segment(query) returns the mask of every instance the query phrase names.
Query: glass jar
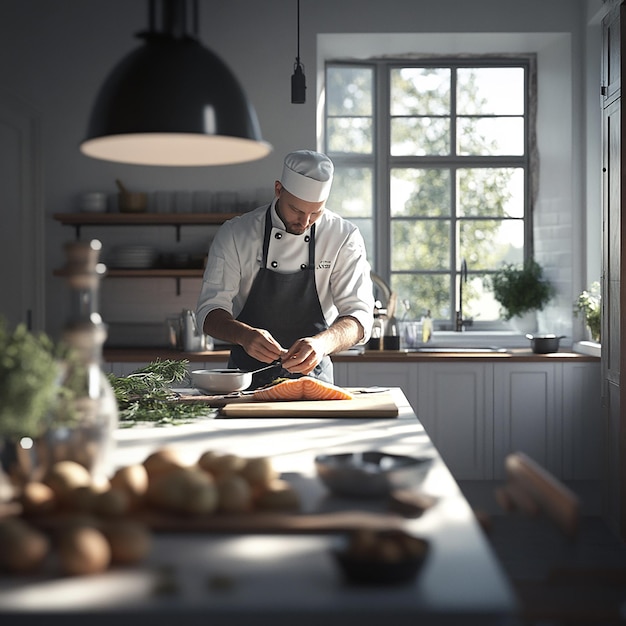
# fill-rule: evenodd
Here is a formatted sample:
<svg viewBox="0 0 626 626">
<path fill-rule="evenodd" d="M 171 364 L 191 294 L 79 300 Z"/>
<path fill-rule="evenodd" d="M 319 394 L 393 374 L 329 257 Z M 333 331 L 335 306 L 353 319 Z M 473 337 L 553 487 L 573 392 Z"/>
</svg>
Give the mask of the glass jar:
<svg viewBox="0 0 626 626">
<path fill-rule="evenodd" d="M 66 266 L 64 271 L 69 289 L 69 310 L 62 338 L 68 349 L 67 357 L 63 363 L 64 373 L 59 399 L 50 414 L 49 423 L 39 446 L 40 464 L 46 468 L 56 461 L 71 460 L 78 462 L 89 470 L 95 482 L 101 482 L 111 475 L 113 469 L 114 433 L 118 425 L 118 407 L 114 392 L 106 375 L 102 370 L 102 348 L 107 336 L 106 328 L 98 311 L 100 281 L 107 268 L 98 260 L 102 244 L 96 240 L 88 242 L 76 242 L 66 245 Z"/>
</svg>

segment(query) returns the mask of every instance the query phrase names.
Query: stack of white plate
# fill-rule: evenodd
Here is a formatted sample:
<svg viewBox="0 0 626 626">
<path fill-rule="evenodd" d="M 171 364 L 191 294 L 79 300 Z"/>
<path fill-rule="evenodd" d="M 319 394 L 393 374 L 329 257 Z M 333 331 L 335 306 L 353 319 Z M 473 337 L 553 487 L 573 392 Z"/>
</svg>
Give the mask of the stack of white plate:
<svg viewBox="0 0 626 626">
<path fill-rule="evenodd" d="M 148 246 L 121 246 L 114 249 L 109 262 L 109 266 L 118 268 L 139 269 L 151 268 L 155 264 L 158 255 L 155 249 Z"/>
</svg>

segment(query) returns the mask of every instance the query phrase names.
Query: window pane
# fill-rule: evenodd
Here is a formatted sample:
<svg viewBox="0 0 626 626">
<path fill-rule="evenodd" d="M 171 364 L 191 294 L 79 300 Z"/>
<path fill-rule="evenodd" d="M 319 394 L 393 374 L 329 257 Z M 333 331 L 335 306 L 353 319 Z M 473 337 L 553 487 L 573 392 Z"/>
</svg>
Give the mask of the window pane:
<svg viewBox="0 0 626 626">
<path fill-rule="evenodd" d="M 331 118 L 327 120 L 328 147 L 327 151 L 330 153 L 348 153 L 371 154 L 373 149 L 372 134 L 372 122 L 371 118 Z"/>
<path fill-rule="evenodd" d="M 524 155 L 524 120 L 520 117 L 459 117 L 457 121 L 457 154 L 462 155 L 481 155 L 485 156 L 508 155 Z"/>
<path fill-rule="evenodd" d="M 369 262 L 373 267 L 375 263 L 374 251 L 373 206 L 373 172 L 371 167 L 348 167 L 336 164 L 334 174 L 332 187 L 327 203 L 328 208 L 354 223 L 360 229 L 365 241 Z"/>
<path fill-rule="evenodd" d="M 373 78 L 373 72 L 372 68 L 342 67 L 331 66 L 327 68 L 326 81 L 327 112 L 331 116 L 372 116 Z"/>
<path fill-rule="evenodd" d="M 406 311 L 406 319 L 418 320 L 430 310 L 433 319 L 446 319 L 450 317 L 450 275 L 436 274 L 393 274 L 391 278 L 391 287 L 398 297 L 398 310 Z"/>
<path fill-rule="evenodd" d="M 522 220 L 459 220 L 459 258 L 465 258 L 468 266 L 468 271 L 483 270 L 492 270 L 499 267 L 503 262 L 519 263 L 523 261 L 524 225 Z"/>
<path fill-rule="evenodd" d="M 461 115 L 524 115 L 524 68 L 518 67 L 507 67 L 493 68 L 457 68 L 457 113 Z"/>
<path fill-rule="evenodd" d="M 392 156 L 402 156 L 413 155 L 417 156 L 434 155 L 448 155 L 450 151 L 450 118 L 442 118 L 424 117 L 419 118 L 411 117 L 392 118 L 390 122 L 391 128 L 391 146 L 390 151 Z"/>
<path fill-rule="evenodd" d="M 450 173 L 449 169 L 435 169 L 393 168 L 390 174 L 390 208 L 392 216 L 437 217 L 450 215 L 451 196 Z"/>
<path fill-rule="evenodd" d="M 393 219 L 391 226 L 391 271 L 414 270 L 436 270 L 449 269 L 450 259 L 450 220 L 401 220 Z"/>
<path fill-rule="evenodd" d="M 520 168 L 473 168 L 471 169 L 458 169 L 457 174 L 457 216 L 462 217 L 509 217 L 524 218 L 524 170 Z"/>
<path fill-rule="evenodd" d="M 483 274 L 476 276 L 468 276 L 468 282 L 464 284 L 463 297 L 463 317 L 467 319 L 471 318 L 478 321 L 496 320 L 500 316 L 499 311 L 500 307 L 499 303 L 495 300 L 490 284 Z"/>
<path fill-rule="evenodd" d="M 443 68 L 402 68 L 391 70 L 390 75 L 391 90 L 390 95 L 390 108 L 392 116 L 401 115 L 448 115 L 450 110 L 450 84 L 451 70 Z"/>
<path fill-rule="evenodd" d="M 334 171 L 333 182 L 327 204 L 329 208 L 347 219 L 360 218 L 373 218 L 373 173 L 370 167 L 348 167 L 337 165 Z"/>
</svg>

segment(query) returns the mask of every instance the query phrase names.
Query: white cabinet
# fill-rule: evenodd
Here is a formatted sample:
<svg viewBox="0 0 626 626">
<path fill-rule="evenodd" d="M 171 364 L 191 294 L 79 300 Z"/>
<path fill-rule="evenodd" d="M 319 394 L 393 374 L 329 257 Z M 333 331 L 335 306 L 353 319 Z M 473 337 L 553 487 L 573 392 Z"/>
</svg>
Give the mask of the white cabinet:
<svg viewBox="0 0 626 626">
<path fill-rule="evenodd" d="M 500 361 L 474 361 L 446 363 L 434 361 L 412 363 L 380 362 L 374 363 L 342 362 L 336 370 L 338 384 L 348 386 L 394 386 L 402 389 L 423 426 L 457 480 L 500 480 L 504 478 L 504 461 L 509 452 L 524 451 L 560 478 L 567 480 L 597 480 L 600 474 L 602 438 L 603 434 L 600 410 L 600 363 L 587 361 L 506 362 Z"/>
<path fill-rule="evenodd" d="M 591 479 L 598 480 L 602 479 L 602 450 L 607 449 L 605 438 L 605 422 L 602 415 L 601 399 L 601 364 L 585 363 L 564 363 L 563 368 L 563 402 L 562 421 L 563 443 L 563 478 L 573 480 Z"/>
<path fill-rule="evenodd" d="M 488 479 L 492 475 L 493 403 L 493 364 L 483 362 L 445 364 L 437 362 L 432 364 L 421 364 L 419 382 L 420 393 L 416 406 L 416 413 L 434 444 L 455 477 L 471 480 Z"/>
<path fill-rule="evenodd" d="M 391 387 L 400 387 L 404 393 L 410 405 L 415 409 L 418 405 L 419 389 L 418 367 L 418 363 L 396 362 L 380 362 L 360 363 L 346 363 L 347 371 L 342 374 L 347 382 L 346 387 L 370 387 L 374 386 Z M 336 377 L 337 384 L 342 384 Z"/>
<path fill-rule="evenodd" d="M 516 451 L 523 451 L 549 470 L 557 475 L 561 474 L 561 443 L 562 415 L 561 404 L 562 370 L 561 363 L 516 363 L 497 365 L 494 372 L 494 476 L 499 479 L 504 478 L 504 462 L 508 453 Z"/>
</svg>

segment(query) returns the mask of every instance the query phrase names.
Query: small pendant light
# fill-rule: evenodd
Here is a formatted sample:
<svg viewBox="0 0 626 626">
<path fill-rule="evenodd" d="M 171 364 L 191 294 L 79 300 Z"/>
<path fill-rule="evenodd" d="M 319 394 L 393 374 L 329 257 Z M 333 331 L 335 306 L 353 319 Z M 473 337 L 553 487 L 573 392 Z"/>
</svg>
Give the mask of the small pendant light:
<svg viewBox="0 0 626 626">
<path fill-rule="evenodd" d="M 221 59 L 198 41 L 198 0 L 148 0 L 149 29 L 136 35 L 145 42 L 120 61 L 107 77 L 98 94 L 89 119 L 87 136 L 79 148 L 85 155 L 99 159 L 133 164 L 175 166 L 202 166 L 232 164 L 255 160 L 266 156 L 272 149 L 270 144 L 263 141 L 256 113 L 235 76 Z M 191 35 L 187 23 L 191 22 Z"/>
<path fill-rule="evenodd" d="M 291 78 L 291 103 L 298 104 L 305 103 L 306 95 L 306 78 L 303 71 L 303 66 L 300 61 L 300 0 L 297 0 L 297 51 L 296 62 L 294 68 L 294 73 Z"/>
</svg>

